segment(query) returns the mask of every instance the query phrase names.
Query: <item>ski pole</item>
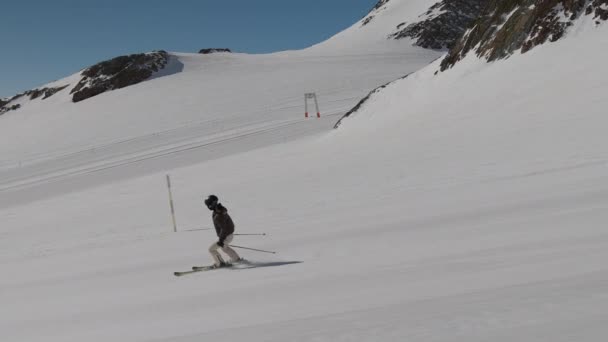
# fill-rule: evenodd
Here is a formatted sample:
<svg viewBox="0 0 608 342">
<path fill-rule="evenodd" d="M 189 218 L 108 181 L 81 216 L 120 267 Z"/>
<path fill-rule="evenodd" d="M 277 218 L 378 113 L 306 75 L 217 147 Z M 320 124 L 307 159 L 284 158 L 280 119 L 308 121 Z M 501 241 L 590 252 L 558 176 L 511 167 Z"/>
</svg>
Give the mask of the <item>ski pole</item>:
<svg viewBox="0 0 608 342">
<path fill-rule="evenodd" d="M 232 245 L 228 245 L 231 247 L 238 248 L 242 249 L 255 251 L 260 252 L 274 254 L 276 254 L 276 252 L 263 250 L 251 248 L 238 246 Z"/>
<path fill-rule="evenodd" d="M 193 229 L 183 230 L 183 232 L 187 232 L 202 231 L 210 230 L 213 228 L 209 228 L 206 227 L 202 228 L 197 228 Z"/>
<path fill-rule="evenodd" d="M 248 233 L 244 234 L 234 234 L 232 235 L 239 236 L 266 236 L 266 233 Z"/>
</svg>

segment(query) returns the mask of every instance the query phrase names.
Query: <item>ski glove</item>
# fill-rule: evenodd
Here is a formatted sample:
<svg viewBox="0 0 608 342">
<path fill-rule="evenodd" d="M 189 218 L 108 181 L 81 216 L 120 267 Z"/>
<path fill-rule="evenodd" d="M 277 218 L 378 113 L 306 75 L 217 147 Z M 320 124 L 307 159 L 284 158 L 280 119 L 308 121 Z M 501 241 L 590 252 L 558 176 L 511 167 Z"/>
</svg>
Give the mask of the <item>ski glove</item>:
<svg viewBox="0 0 608 342">
<path fill-rule="evenodd" d="M 223 248 L 224 246 L 224 242 L 220 240 L 220 241 L 217 242 L 217 244 L 218 246 Z"/>
</svg>

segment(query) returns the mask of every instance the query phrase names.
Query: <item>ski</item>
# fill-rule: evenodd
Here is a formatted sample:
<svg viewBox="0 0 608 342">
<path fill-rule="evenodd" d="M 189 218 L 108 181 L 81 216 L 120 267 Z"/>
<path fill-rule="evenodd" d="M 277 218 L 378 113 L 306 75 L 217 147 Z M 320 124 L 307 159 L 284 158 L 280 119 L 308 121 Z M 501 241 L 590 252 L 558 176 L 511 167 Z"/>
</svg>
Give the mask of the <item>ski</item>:
<svg viewBox="0 0 608 342">
<path fill-rule="evenodd" d="M 173 273 L 175 274 L 174 275 L 178 277 L 194 273 L 199 272 L 197 271 L 177 271 Z"/>
<path fill-rule="evenodd" d="M 180 271 L 174 272 L 174 275 L 180 277 L 178 276 L 182 276 L 200 272 L 205 271 L 220 269 L 226 267 L 215 268 L 217 267 L 209 266 L 195 266 L 189 271 Z"/>
<path fill-rule="evenodd" d="M 212 269 L 234 268 L 238 268 L 240 266 L 250 265 L 250 262 L 244 259 L 240 259 L 240 260 L 230 263 L 226 263 L 222 266 L 218 267 L 210 266 L 194 266 L 193 265 L 192 270 L 197 271 L 204 271 Z"/>
<path fill-rule="evenodd" d="M 223 269 L 235 269 L 252 268 L 253 265 L 243 259 L 233 264 L 226 264 L 225 266 L 217 267 L 212 265 L 202 266 L 193 266 L 191 271 L 180 271 L 174 272 L 174 275 L 178 277 L 204 271 L 207 271 Z"/>
<path fill-rule="evenodd" d="M 222 269 L 231 267 L 231 265 L 227 265 L 225 266 L 216 267 L 212 266 L 193 266 L 192 269 L 194 271 L 204 271 Z"/>
</svg>

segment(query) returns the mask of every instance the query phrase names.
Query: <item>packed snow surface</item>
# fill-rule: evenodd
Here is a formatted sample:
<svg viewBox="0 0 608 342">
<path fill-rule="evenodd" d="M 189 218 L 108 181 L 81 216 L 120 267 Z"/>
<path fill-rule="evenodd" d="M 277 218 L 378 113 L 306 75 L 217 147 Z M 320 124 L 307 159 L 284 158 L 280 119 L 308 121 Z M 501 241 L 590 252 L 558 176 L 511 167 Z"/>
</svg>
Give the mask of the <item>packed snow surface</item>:
<svg viewBox="0 0 608 342">
<path fill-rule="evenodd" d="M 97 157 L 75 153 L 69 164 L 53 163 L 54 157 L 8 170 L 23 170 L 24 175 L 1 173 L 0 227 L 0 332 L 6 341 L 435 341 L 602 341 L 608 334 L 608 154 L 606 135 L 608 29 L 581 26 L 566 39 L 490 65 L 470 57 L 452 69 L 436 76 L 437 62 L 381 91 L 336 130 L 330 130 L 332 118 L 292 123 L 278 112 L 256 122 L 257 113 L 240 116 L 230 111 L 245 107 L 267 87 L 263 82 L 254 92 L 232 97 L 233 105 L 212 118 L 220 128 L 200 135 L 194 125 L 186 136 L 156 134 L 123 148 L 104 146 Z M 268 233 L 265 237 L 239 236 L 234 244 L 279 252 L 275 255 L 238 250 L 258 268 L 204 272 L 177 278 L 171 273 L 211 262 L 206 249 L 215 239 L 209 212 L 202 204 L 203 195 L 217 194 L 233 216 L 239 233 Z M 196 83 L 197 76 L 185 72 L 190 67 L 214 69 L 210 65 L 187 62 L 198 57 L 183 55 L 184 71 L 91 101 L 91 110 L 124 102 L 135 111 L 138 97 L 161 94 L 154 82 Z M 179 233 L 172 232 L 165 176 L 171 173 Z M 195 106 L 184 94 L 182 101 L 166 106 L 185 113 Z M 285 78 L 280 88 L 301 90 L 295 78 Z M 44 121 L 44 114 L 32 112 L 22 120 Z M 102 126 L 98 113 L 81 112 Z"/>
</svg>

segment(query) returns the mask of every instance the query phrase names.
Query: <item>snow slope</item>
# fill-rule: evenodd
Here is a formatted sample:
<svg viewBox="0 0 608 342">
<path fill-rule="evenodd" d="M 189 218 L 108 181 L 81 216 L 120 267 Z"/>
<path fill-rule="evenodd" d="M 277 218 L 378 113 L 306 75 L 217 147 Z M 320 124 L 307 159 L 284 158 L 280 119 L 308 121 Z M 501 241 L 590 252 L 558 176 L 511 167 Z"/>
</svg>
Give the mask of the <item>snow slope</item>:
<svg viewBox="0 0 608 342">
<path fill-rule="evenodd" d="M 439 1 L 417 0 L 390 0 L 386 1 L 380 0 L 376 8 L 372 9 L 370 13 L 349 28 L 337 34 L 326 41 L 320 43 L 306 50 L 306 51 L 311 52 L 323 51 L 327 54 L 331 54 L 337 51 L 350 51 L 350 53 L 358 53 L 365 51 L 379 53 L 386 50 L 399 51 L 405 46 L 413 45 L 413 41 L 409 39 L 400 42 L 395 40 L 390 37 L 394 33 L 398 26 L 404 23 L 413 23 L 422 21 L 427 18 L 419 15 L 426 12 L 430 9 L 429 8 Z"/>
<path fill-rule="evenodd" d="M 130 162 L 165 153 L 168 143 L 175 150 L 188 149 L 194 146 L 232 137 L 272 130 L 267 143 L 279 142 L 331 128 L 333 123 L 371 89 L 424 66 L 437 56 L 435 52 L 405 45 L 400 52 L 332 56 L 291 54 L 261 55 L 218 54 L 213 55 L 174 54 L 184 65 L 181 73 L 158 78 L 116 91 L 109 92 L 76 104 L 65 99 L 67 89 L 44 102 L 36 101 L 21 110 L 7 113 L 0 118 L 0 153 L 3 157 L 0 163 L 0 188 L 5 189 L 56 176 L 58 172 L 62 173 L 85 169 L 92 163 L 98 163 L 101 167 L 108 166 L 106 161 Z M 317 91 L 323 119 L 315 122 L 304 118 L 304 92 Z M 287 125 L 299 128 L 289 131 L 281 130 Z M 182 161 L 189 165 L 202 159 Z"/>
<path fill-rule="evenodd" d="M 46 86 L 71 85 L 49 99 L 23 100 L 23 108 L 0 115 L 0 170 L 20 167 L 79 153 L 88 155 L 92 149 L 112 145 L 120 145 L 120 149 L 136 149 L 124 143 L 138 140 L 137 150 L 142 154 L 166 141 L 151 139 L 156 135 L 172 134 L 175 143 L 190 144 L 190 132 L 196 131 L 196 137 L 204 137 L 232 130 L 241 130 L 271 123 L 278 125 L 298 119 L 304 120 L 304 92 L 317 92 L 323 115 L 341 114 L 349 109 L 372 88 L 419 69 L 441 55 L 437 52 L 414 47 L 410 40 L 398 42 L 386 39 L 395 21 L 393 17 L 419 12 L 419 8 L 432 6 L 433 0 L 419 0 L 411 4 L 405 1 L 395 1 L 399 6 L 392 16 L 377 18 L 373 25 L 362 27 L 355 25 L 334 37 L 330 42 L 299 51 L 289 51 L 266 55 L 228 54 L 224 53 L 205 55 L 172 52 L 168 67 L 155 75 L 148 81 L 129 87 L 105 93 L 80 103 L 71 103 L 70 91 L 80 79 L 79 73 L 52 83 Z M 2 178 L 14 180 L 13 174 Z M 189 139 L 182 139 L 184 131 Z"/>
<path fill-rule="evenodd" d="M 68 193 L 73 186 L 49 188 L 54 198 L 1 204 L 0 263 L 4 276 L 0 278 L 0 330 L 6 340 L 19 341 L 372 341 L 601 341 L 607 336 L 608 298 L 608 153 L 605 135 L 608 80 L 603 66 L 608 57 L 608 28 L 582 24 L 568 38 L 491 65 L 470 57 L 449 71 L 433 76 L 439 61 L 375 94 L 357 114 L 343 121 L 340 129 L 281 144 L 276 140 L 257 143 L 267 147 L 249 150 L 261 136 L 235 141 L 230 155 L 174 170 L 169 159 L 161 159 L 172 175 L 180 232 L 172 234 L 163 172 L 127 179 L 100 171 L 73 178 L 90 186 Z M 275 257 L 246 251 L 242 255 L 263 267 L 245 270 L 223 270 L 175 279 L 171 272 L 208 262 L 206 247 L 215 240 L 209 228 L 209 213 L 202 205 L 202 195 L 216 192 L 231 211 L 240 233 L 267 232 L 266 238 L 239 237 L 234 244 L 279 251 Z M 212 150 L 214 144 L 183 152 L 183 158 L 206 159 L 195 154 Z M 147 173 L 135 163 L 121 167 L 134 175 Z M 17 197 L 28 189 L 1 192 Z M 173 138 L 159 136 L 157 142 L 173 143 Z M 302 129 L 287 125 L 284 132 Z"/>
</svg>

